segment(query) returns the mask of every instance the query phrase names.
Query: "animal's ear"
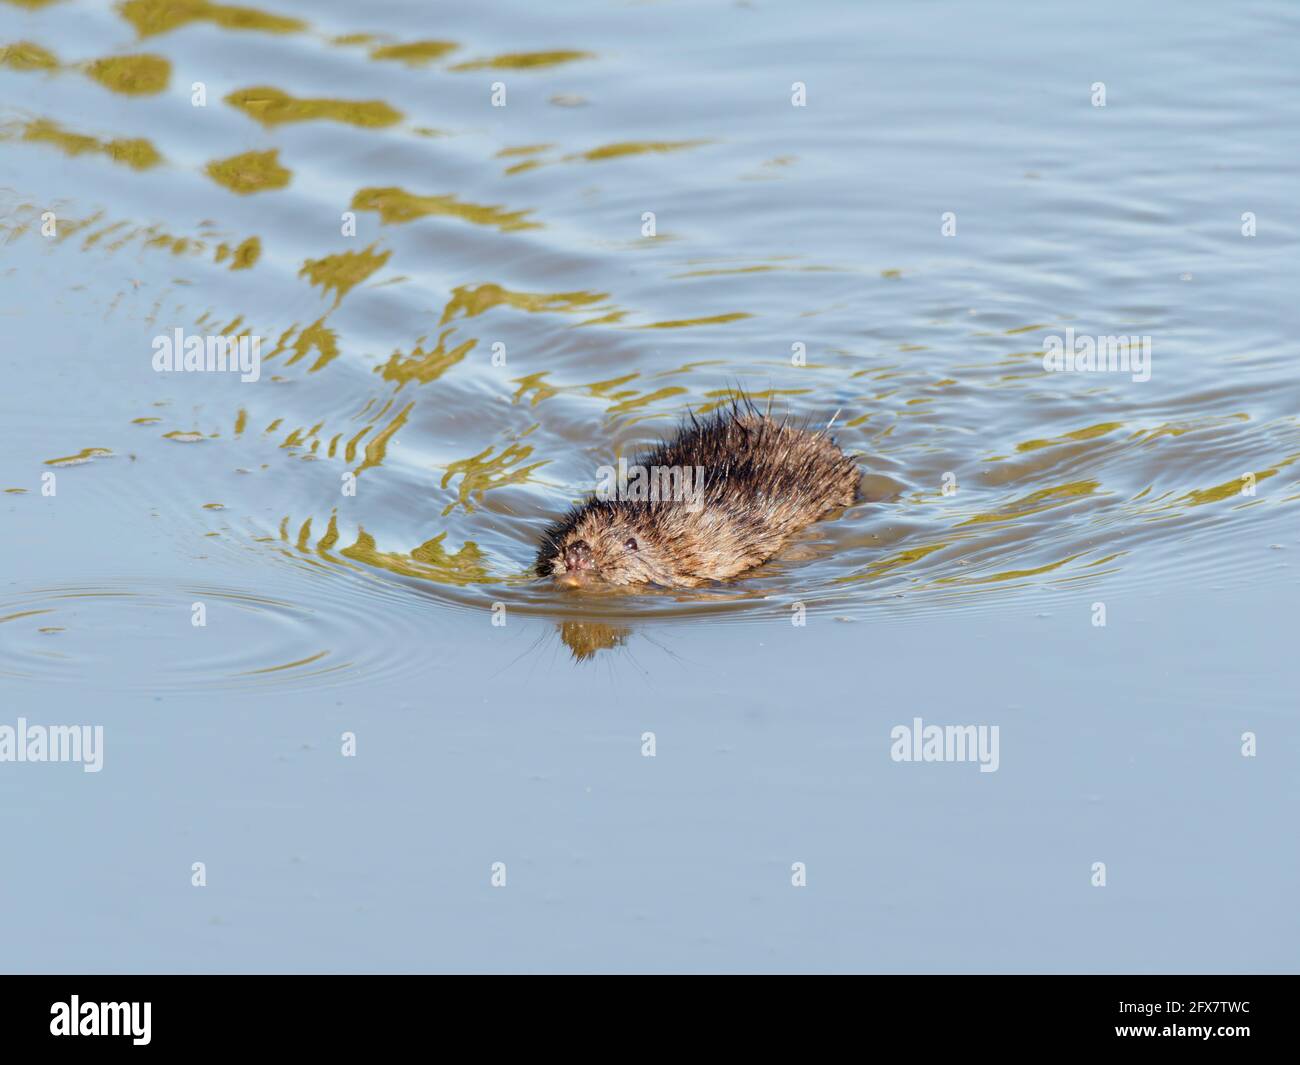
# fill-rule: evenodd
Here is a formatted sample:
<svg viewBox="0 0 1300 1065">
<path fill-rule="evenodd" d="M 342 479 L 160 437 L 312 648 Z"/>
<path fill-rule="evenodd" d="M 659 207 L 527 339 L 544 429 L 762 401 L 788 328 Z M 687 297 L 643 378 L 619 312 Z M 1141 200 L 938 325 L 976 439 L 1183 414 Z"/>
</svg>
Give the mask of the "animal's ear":
<svg viewBox="0 0 1300 1065">
<path fill-rule="evenodd" d="M 634 551 L 638 551 L 638 544 L 635 538 L 630 537 L 624 542 L 624 547 L 629 550 Z"/>
</svg>

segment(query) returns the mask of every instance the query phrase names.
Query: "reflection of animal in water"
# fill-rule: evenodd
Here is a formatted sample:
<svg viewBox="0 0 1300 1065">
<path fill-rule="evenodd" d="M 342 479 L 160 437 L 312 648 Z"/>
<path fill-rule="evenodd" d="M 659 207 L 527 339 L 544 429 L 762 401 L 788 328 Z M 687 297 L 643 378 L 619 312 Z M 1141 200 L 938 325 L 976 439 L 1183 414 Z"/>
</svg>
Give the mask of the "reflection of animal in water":
<svg viewBox="0 0 1300 1065">
<path fill-rule="evenodd" d="M 536 572 L 564 586 L 589 588 L 651 584 L 669 587 L 691 587 L 736 576 L 772 558 L 797 532 L 833 511 L 856 501 L 860 474 L 856 461 L 845 455 L 828 435 L 774 420 L 740 396 L 726 410 L 700 422 L 693 415 L 676 438 L 637 459 L 640 469 L 703 470 L 704 482 L 699 498 L 590 499 L 546 531 L 536 562 Z"/>
<path fill-rule="evenodd" d="M 624 646 L 632 632 L 630 628 L 589 621 L 570 621 L 560 624 L 559 629 L 561 640 L 569 648 L 575 661 L 585 661 L 591 659 L 600 651 Z"/>
<path fill-rule="evenodd" d="M 630 645 L 634 629 L 632 625 L 587 619 L 565 621 L 543 628 L 523 651 L 510 660 L 496 675 L 504 672 L 524 660 L 530 660 L 529 672 L 538 667 L 547 668 L 548 660 L 552 665 L 562 656 L 561 645 L 566 648 L 574 664 L 586 665 L 600 658 L 607 666 L 616 661 L 623 661 L 653 682 L 653 676 L 638 660 Z M 639 625 L 635 630 L 639 637 L 681 666 L 695 665 Z M 602 652 L 613 652 L 613 657 Z"/>
</svg>

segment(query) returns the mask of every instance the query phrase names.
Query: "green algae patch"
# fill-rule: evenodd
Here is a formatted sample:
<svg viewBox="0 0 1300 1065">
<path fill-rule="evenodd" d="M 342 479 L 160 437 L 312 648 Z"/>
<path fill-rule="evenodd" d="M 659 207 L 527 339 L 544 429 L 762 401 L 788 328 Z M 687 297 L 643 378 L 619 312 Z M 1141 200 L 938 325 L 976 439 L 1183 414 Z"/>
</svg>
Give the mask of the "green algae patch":
<svg viewBox="0 0 1300 1065">
<path fill-rule="evenodd" d="M 403 114 L 382 101 L 354 101 L 324 98 L 319 99 L 297 98 L 273 87 L 255 87 L 236 91 L 225 98 L 225 102 L 267 127 L 293 123 L 326 120 L 363 128 L 384 128 L 400 123 Z"/>
<path fill-rule="evenodd" d="M 262 152 L 252 151 L 222 160 L 214 160 L 207 165 L 206 172 L 214 181 L 240 196 L 287 187 L 291 177 L 291 171 L 279 165 L 277 149 Z"/>
<path fill-rule="evenodd" d="M 207 22 L 229 30 L 275 33 L 296 33 L 308 28 L 301 20 L 269 14 L 253 8 L 212 3 L 207 0 L 128 0 L 118 6 L 119 14 L 133 26 L 140 37 L 162 34 L 194 22 Z"/>
<path fill-rule="evenodd" d="M 459 47 L 455 42 L 428 40 L 394 45 L 385 45 L 374 48 L 369 52 L 371 60 L 400 62 L 412 67 L 424 66 L 441 58 Z"/>
<path fill-rule="evenodd" d="M 307 277 L 311 285 L 336 293 L 335 306 L 339 303 L 350 290 L 371 276 L 388 262 L 392 252 L 375 253 L 373 245 L 359 252 L 347 252 L 306 261 L 299 272 L 300 277 Z"/>
<path fill-rule="evenodd" d="M 85 68 L 90 77 L 109 90 L 123 95 L 153 95 L 165 90 L 170 80 L 171 64 L 159 55 L 144 54 L 140 55 L 108 57 L 93 61 Z"/>
<path fill-rule="evenodd" d="M 31 143 L 47 144 L 72 157 L 88 154 L 104 155 L 115 162 L 135 170 L 147 170 L 162 162 L 163 158 L 149 140 L 135 138 L 115 139 L 106 141 L 89 135 L 70 132 L 51 120 L 37 119 L 22 126 L 21 140 Z"/>
<path fill-rule="evenodd" d="M 56 70 L 60 65 L 59 59 L 53 53 L 41 46 L 32 42 L 20 41 L 0 47 L 0 67 L 18 71 Z"/>
<path fill-rule="evenodd" d="M 541 228 L 540 224 L 526 219 L 530 211 L 510 211 L 495 205 L 484 205 L 461 202 L 453 195 L 424 196 L 411 193 L 399 187 L 365 188 L 355 192 L 351 206 L 354 211 L 376 211 L 384 224 L 404 224 L 421 218 L 434 216 L 451 217 L 478 225 L 493 227 L 505 232 Z"/>
<path fill-rule="evenodd" d="M 466 72 L 482 70 L 519 70 L 542 69 L 577 61 L 596 58 L 594 53 L 576 50 L 545 51 L 510 53 L 468 61 L 455 65 L 449 69 L 458 72 Z"/>
</svg>

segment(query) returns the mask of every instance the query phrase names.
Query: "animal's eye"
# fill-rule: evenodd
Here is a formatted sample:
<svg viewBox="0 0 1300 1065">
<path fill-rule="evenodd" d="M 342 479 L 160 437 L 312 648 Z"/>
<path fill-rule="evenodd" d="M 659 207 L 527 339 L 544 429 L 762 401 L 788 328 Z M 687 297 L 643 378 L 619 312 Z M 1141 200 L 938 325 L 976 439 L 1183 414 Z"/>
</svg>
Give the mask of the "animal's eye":
<svg viewBox="0 0 1300 1065">
<path fill-rule="evenodd" d="M 630 537 L 626 540 L 624 545 L 626 549 L 634 551 L 638 550 L 638 544 L 635 538 Z"/>
</svg>

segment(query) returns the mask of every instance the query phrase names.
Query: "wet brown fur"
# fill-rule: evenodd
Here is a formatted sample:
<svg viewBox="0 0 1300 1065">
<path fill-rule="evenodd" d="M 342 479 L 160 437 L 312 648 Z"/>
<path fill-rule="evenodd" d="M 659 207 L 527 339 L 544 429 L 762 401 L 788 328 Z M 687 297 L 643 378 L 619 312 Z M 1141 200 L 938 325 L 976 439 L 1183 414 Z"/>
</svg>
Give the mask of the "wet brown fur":
<svg viewBox="0 0 1300 1065">
<path fill-rule="evenodd" d="M 592 583 L 611 585 L 655 584 L 668 587 L 693 587 L 734 577 L 768 560 L 799 531 L 828 513 L 856 501 L 860 474 L 856 461 L 845 455 L 828 435 L 771 419 L 742 397 L 720 413 L 699 421 L 693 415 L 674 439 L 637 458 L 636 464 L 645 467 L 703 467 L 705 482 L 702 508 L 693 513 L 683 501 L 586 501 L 545 531 L 536 562 L 538 576 L 566 578 L 566 549 L 581 540 L 590 548 Z M 636 550 L 626 547 L 629 538 L 637 543 Z"/>
</svg>

